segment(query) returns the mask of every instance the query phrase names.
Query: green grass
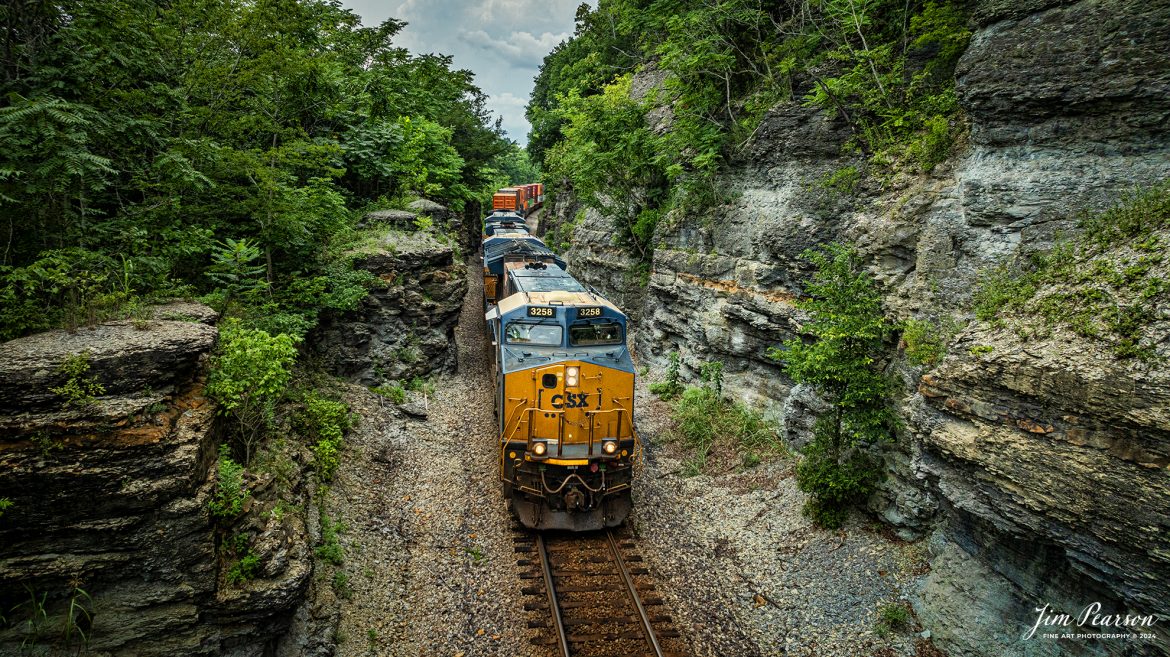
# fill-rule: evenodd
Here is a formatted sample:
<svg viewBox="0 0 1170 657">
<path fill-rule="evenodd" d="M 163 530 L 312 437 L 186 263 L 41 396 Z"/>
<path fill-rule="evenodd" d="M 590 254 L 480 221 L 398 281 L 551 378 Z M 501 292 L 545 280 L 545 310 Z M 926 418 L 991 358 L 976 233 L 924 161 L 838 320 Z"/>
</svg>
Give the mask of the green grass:
<svg viewBox="0 0 1170 657">
<path fill-rule="evenodd" d="M 986 273 L 975 295 L 975 312 L 978 319 L 1001 325 L 1010 322 L 1024 338 L 1047 336 L 1055 326 L 1065 326 L 1080 336 L 1105 342 L 1117 357 L 1154 360 L 1154 347 L 1143 340 L 1143 330 L 1156 320 L 1156 308 L 1170 300 L 1170 289 L 1165 252 L 1170 225 L 1170 180 L 1127 195 L 1116 206 L 1104 212 L 1084 217 L 1080 223 L 1081 233 L 1044 254 L 1034 255 L 1023 268 L 1004 266 Z"/>
<path fill-rule="evenodd" d="M 763 454 L 781 449 L 775 426 L 763 418 L 761 414 L 741 404 L 729 402 L 721 398 L 713 389 L 705 387 L 687 387 L 674 404 L 672 416 L 676 423 L 676 432 L 684 446 L 690 450 L 690 455 L 684 465 L 684 474 L 696 475 L 705 471 L 710 453 L 717 444 L 725 444 L 741 454 L 741 461 L 744 467 L 752 467 L 760 462 Z"/>
<path fill-rule="evenodd" d="M 903 604 L 889 603 L 881 606 L 878 611 L 878 616 L 875 629 L 878 635 L 884 637 L 909 629 L 912 623 L 912 617 L 910 609 Z"/>
</svg>

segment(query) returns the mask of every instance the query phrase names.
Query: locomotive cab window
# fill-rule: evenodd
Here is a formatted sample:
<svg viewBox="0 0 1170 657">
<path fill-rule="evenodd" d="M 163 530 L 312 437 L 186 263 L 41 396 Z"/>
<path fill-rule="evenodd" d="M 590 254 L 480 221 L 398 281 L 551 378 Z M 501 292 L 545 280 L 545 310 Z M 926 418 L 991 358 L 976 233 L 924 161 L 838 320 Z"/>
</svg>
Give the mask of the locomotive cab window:
<svg viewBox="0 0 1170 657">
<path fill-rule="evenodd" d="M 541 346 L 560 346 L 562 342 L 562 326 L 553 324 L 540 324 L 521 322 L 510 322 L 506 328 L 506 339 L 509 344 L 525 344 Z"/>
<path fill-rule="evenodd" d="M 622 328 L 620 324 L 613 322 L 603 323 L 575 323 L 569 327 L 570 345 L 575 346 L 618 345 L 623 344 Z"/>
</svg>

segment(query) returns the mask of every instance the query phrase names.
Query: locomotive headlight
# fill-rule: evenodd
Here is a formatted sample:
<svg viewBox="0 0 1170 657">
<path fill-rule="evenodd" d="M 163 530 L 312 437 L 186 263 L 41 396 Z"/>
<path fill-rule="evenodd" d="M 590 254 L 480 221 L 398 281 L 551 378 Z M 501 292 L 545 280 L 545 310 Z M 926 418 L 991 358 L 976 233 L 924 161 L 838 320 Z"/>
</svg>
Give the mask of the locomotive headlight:
<svg viewBox="0 0 1170 657">
<path fill-rule="evenodd" d="M 617 442 L 612 440 L 603 441 L 602 448 L 603 452 L 608 455 L 613 455 L 617 450 Z"/>
<path fill-rule="evenodd" d="M 565 384 L 569 387 L 576 387 L 579 382 L 579 367 L 575 366 L 568 366 L 565 371 Z"/>
<path fill-rule="evenodd" d="M 534 455 L 539 456 L 545 455 L 547 448 L 545 442 L 535 442 L 532 447 L 532 451 Z"/>
</svg>

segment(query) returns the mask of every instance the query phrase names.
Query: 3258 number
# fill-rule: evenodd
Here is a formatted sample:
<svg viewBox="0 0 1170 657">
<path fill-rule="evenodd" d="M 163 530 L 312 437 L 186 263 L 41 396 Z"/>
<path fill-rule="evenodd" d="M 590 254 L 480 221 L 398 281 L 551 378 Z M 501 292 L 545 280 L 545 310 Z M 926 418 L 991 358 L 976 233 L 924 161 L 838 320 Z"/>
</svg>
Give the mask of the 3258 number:
<svg viewBox="0 0 1170 657">
<path fill-rule="evenodd" d="M 556 316 L 555 312 L 555 308 L 549 307 L 530 307 L 528 309 L 527 316 L 532 317 L 537 317 L 552 318 Z"/>
</svg>

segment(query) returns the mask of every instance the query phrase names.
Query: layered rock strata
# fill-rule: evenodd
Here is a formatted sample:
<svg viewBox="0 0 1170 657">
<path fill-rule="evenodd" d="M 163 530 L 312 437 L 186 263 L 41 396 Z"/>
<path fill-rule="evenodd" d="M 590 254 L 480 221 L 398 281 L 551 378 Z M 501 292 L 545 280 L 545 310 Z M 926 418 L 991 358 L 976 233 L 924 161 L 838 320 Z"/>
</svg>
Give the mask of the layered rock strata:
<svg viewBox="0 0 1170 657">
<path fill-rule="evenodd" d="M 452 337 L 467 286 L 466 273 L 460 250 L 451 238 L 422 230 L 386 229 L 376 233 L 370 244 L 353 255 L 355 268 L 369 272 L 379 279 L 358 310 L 325 319 L 310 339 L 326 367 L 338 375 L 366 385 L 380 385 L 392 381 L 405 381 L 439 371 L 453 371 L 456 354 Z"/>
<path fill-rule="evenodd" d="M 804 249 L 832 240 L 856 243 L 895 317 L 963 321 L 971 317 L 972 295 L 985 269 L 1049 249 L 1059 237 L 1076 233 L 1079 213 L 1112 206 L 1130 189 L 1170 178 L 1170 9 L 1166 3 L 1038 0 L 1019 4 L 986 0 L 973 4 L 973 39 L 957 71 L 957 92 L 967 126 L 953 155 L 926 177 L 862 178 L 856 189 L 844 193 L 825 183 L 834 174 L 860 162 L 841 153 L 847 126 L 797 102 L 774 106 L 746 149 L 718 179 L 734 200 L 700 217 L 672 217 L 661 227 L 649 281 L 640 286 L 632 263 L 614 251 L 608 218 L 586 212 L 568 256 L 574 273 L 612 297 L 636 304 L 638 357 L 659 370 L 677 350 L 690 377 L 704 360 L 726 363 L 725 390 L 779 419 L 790 442 L 805 440 L 818 404 L 814 395 L 787 380 L 766 349 L 798 334 L 800 318 L 791 305 L 809 271 L 799 256 Z M 995 347 L 992 358 L 975 358 L 959 342 L 938 373 L 897 360 L 889 368 L 907 384 L 899 402 L 908 424 L 889 460 L 890 477 L 871 507 L 908 539 L 934 533 L 936 564 L 918 609 L 938 630 L 938 644 L 955 655 L 1032 654 L 1167 654 L 1167 637 L 1142 645 L 1125 642 L 1020 642 L 1039 605 L 1051 604 L 1072 613 L 1095 601 L 1112 613 L 1160 614 L 1168 626 L 1167 563 L 1166 379 L 1160 374 L 1118 361 L 1104 348 L 1077 343 L 1012 344 L 1006 336 L 968 335 Z M 647 121 L 659 129 L 669 111 L 652 113 Z"/>
<path fill-rule="evenodd" d="M 253 492 L 249 511 L 237 530 L 256 537 L 250 550 L 259 557 L 259 571 L 253 582 L 228 586 L 217 535 L 206 508 L 212 494 L 218 433 L 214 409 L 203 393 L 206 359 L 216 340 L 217 329 L 200 321 L 148 320 L 105 324 L 72 332 L 52 331 L 0 344 L 0 497 L 12 501 L 0 520 L 0 599 L 8 622 L 0 634 L 0 652 L 16 654 L 22 645 L 52 645 L 66 651 L 84 648 L 98 655 L 260 655 L 276 644 L 307 584 L 311 566 L 303 521 L 291 513 L 279 521 L 261 512 L 272 504 L 272 477 L 254 477 L 247 482 Z M 211 322 L 215 313 L 196 303 L 161 309 L 157 316 L 179 315 Z M 86 363 L 88 368 L 70 375 L 60 367 L 70 359 Z M 70 398 L 62 393 L 71 380 L 84 393 Z"/>
</svg>

